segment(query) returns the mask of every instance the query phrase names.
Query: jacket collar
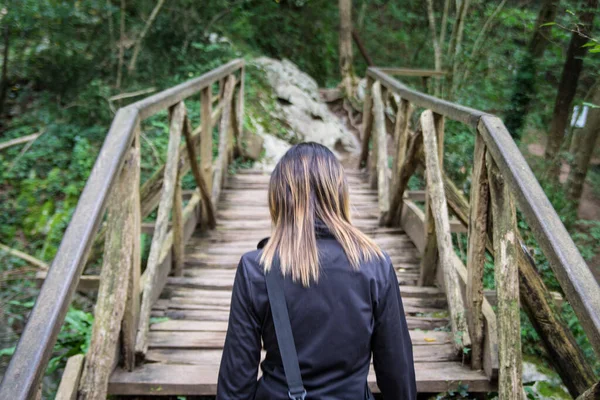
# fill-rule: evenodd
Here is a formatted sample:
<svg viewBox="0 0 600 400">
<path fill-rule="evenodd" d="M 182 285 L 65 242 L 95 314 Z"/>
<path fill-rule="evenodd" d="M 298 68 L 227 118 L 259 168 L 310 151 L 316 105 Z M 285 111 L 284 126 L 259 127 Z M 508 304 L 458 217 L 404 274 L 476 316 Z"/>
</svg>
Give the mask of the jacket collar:
<svg viewBox="0 0 600 400">
<path fill-rule="evenodd" d="M 319 219 L 315 219 L 315 233 L 317 238 L 334 238 L 334 236 L 324 222 Z M 257 245 L 257 249 L 261 249 L 265 247 L 270 237 L 266 237 L 260 241 Z"/>
</svg>

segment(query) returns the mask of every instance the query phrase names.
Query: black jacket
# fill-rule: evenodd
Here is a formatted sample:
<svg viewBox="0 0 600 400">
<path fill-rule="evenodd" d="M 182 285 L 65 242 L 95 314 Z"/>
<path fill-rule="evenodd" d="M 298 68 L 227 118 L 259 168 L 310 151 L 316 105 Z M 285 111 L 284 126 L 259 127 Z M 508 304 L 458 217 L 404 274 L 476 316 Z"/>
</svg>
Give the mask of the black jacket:
<svg viewBox="0 0 600 400">
<path fill-rule="evenodd" d="M 412 400 L 416 398 L 416 385 L 411 341 L 404 314 L 397 277 L 389 257 L 362 265 L 358 271 L 352 268 L 341 246 L 325 228 L 316 230 L 321 266 L 319 282 L 307 288 L 286 278 L 284 288 L 302 376 L 308 399 L 330 400 L 364 400 L 366 383 L 372 353 L 378 386 L 385 399 Z M 267 295 L 264 273 L 258 261 L 266 239 L 259 243 L 259 249 L 243 255 L 238 266 L 234 283 L 228 329 L 219 374 L 217 393 L 217 400 L 244 399 L 287 399 L 287 388 Z M 256 380 L 261 354 L 261 338 L 267 355 L 261 364 L 262 376 Z"/>
</svg>

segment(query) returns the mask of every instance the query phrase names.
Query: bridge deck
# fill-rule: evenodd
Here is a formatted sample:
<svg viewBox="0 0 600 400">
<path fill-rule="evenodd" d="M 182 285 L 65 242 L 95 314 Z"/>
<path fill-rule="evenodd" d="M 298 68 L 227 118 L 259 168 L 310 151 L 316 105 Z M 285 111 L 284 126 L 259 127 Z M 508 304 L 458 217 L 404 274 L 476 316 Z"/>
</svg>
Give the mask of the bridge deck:
<svg viewBox="0 0 600 400">
<path fill-rule="evenodd" d="M 218 369 L 227 326 L 231 292 L 236 267 L 242 253 L 255 248 L 259 240 L 269 235 L 270 223 L 267 201 L 268 175 L 252 171 L 243 171 L 229 178 L 218 204 L 217 229 L 209 232 L 196 232 L 187 245 L 184 277 L 170 277 L 162 295 L 153 308 L 153 317 L 161 318 L 151 325 L 149 336 L 149 350 L 144 364 L 129 373 L 118 368 L 113 374 L 109 384 L 109 393 L 123 395 L 215 395 Z M 455 354 L 446 329 L 448 325 L 445 295 L 437 288 L 416 286 L 419 273 L 419 253 L 403 230 L 378 227 L 377 193 L 368 188 L 365 178 L 361 173 L 349 171 L 354 223 L 368 234 L 390 254 L 398 275 L 407 319 L 413 343 L 418 388 L 419 392 L 443 392 L 461 385 L 467 385 L 469 391 L 478 392 L 494 390 L 493 385 L 484 374 L 461 364 L 460 357 Z M 374 374 L 372 370 L 368 380 L 372 389 L 377 392 Z"/>
</svg>

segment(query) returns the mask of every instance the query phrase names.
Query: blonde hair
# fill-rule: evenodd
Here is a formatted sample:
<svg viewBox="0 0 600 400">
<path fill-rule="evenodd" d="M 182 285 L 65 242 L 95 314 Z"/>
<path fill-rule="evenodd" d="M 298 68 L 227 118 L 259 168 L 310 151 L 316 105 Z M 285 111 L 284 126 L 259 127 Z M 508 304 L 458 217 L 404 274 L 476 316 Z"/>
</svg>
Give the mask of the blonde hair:
<svg viewBox="0 0 600 400">
<path fill-rule="evenodd" d="M 301 143 L 290 148 L 276 166 L 271 176 L 269 186 L 269 205 L 272 222 L 272 234 L 265 247 L 260 259 L 265 271 L 269 271 L 276 256 L 279 258 L 281 271 L 284 276 L 290 274 L 294 281 L 299 281 L 307 288 L 312 281 L 318 282 L 320 269 L 315 227 L 317 219 L 323 222 L 342 247 L 352 267 L 358 269 L 362 261 L 369 261 L 378 257 L 383 258 L 383 253 L 377 245 L 357 228 L 352 225 L 350 219 L 348 186 L 343 167 L 329 149 L 317 143 Z"/>
</svg>

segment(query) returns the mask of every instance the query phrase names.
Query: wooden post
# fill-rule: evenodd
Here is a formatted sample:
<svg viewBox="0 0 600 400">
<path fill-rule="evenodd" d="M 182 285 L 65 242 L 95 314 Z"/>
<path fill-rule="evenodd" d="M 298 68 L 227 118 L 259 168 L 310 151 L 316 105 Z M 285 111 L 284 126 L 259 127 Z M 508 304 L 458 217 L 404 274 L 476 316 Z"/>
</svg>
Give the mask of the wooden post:
<svg viewBox="0 0 600 400">
<path fill-rule="evenodd" d="M 398 184 L 393 195 L 386 225 L 390 227 L 400 225 L 403 203 L 403 196 L 409 180 L 414 173 L 418 165 L 418 159 L 422 152 L 422 148 L 423 140 L 421 131 L 417 131 L 409 137 L 407 146 L 408 148 L 404 162 L 399 172 Z"/>
<path fill-rule="evenodd" d="M 229 159 L 228 154 L 228 134 L 231 120 L 230 115 L 231 113 L 232 99 L 235 82 L 235 77 L 231 74 L 226 82 L 223 97 L 224 107 L 219 127 L 219 149 L 215 172 L 214 171 L 211 199 L 213 206 L 217 203 L 220 193 L 224 177 L 226 176 Z"/>
<path fill-rule="evenodd" d="M 236 127 L 236 149 L 237 155 L 241 155 L 242 151 L 242 138 L 243 134 L 244 114 L 244 104 L 245 82 L 245 67 L 240 68 L 240 80 L 239 89 L 237 95 L 235 110 L 235 121 L 237 122 Z"/>
<path fill-rule="evenodd" d="M 56 395 L 55 400 L 77 400 L 77 397 L 81 374 L 84 362 L 84 354 L 78 354 L 68 358 L 60 383 Z"/>
<path fill-rule="evenodd" d="M 453 267 L 455 257 L 451 237 L 447 205 L 444 192 L 442 173 L 440 166 L 438 146 L 436 142 L 436 130 L 433 113 L 429 110 L 425 110 L 421 115 L 420 121 L 423 131 L 423 139 L 425 154 L 428 191 L 427 195 L 430 199 L 430 206 L 432 210 L 432 221 L 435 225 L 436 240 L 439 251 L 440 263 L 443 274 L 444 286 L 447 298 L 454 343 L 457 351 L 461 351 L 470 341 L 465 316 L 465 310 L 456 269 Z"/>
<path fill-rule="evenodd" d="M 581 396 L 577 397 L 577 400 L 595 400 L 599 398 L 600 398 L 600 382 L 597 382 L 584 393 Z"/>
<path fill-rule="evenodd" d="M 472 176 L 470 221 L 468 228 L 467 269 L 468 273 L 466 294 L 467 302 L 467 318 L 472 341 L 471 364 L 472 369 L 477 370 L 482 369 L 483 339 L 483 327 L 484 319 L 482 310 L 483 298 L 483 279 L 487 234 L 486 236 L 489 195 L 489 189 L 485 159 L 486 148 L 483 139 L 480 135 L 476 135 L 473 172 Z"/>
<path fill-rule="evenodd" d="M 138 122 L 136 134 L 133 145 L 137 152 L 136 169 L 130 187 L 133 197 L 132 203 L 133 223 L 131 228 L 133 241 L 131 258 L 132 258 L 131 276 L 128 282 L 127 291 L 127 297 L 121 330 L 122 334 L 122 345 L 124 365 L 127 370 L 131 371 L 135 366 L 135 341 L 139 319 L 140 303 L 140 286 L 141 264 L 141 222 L 140 185 L 140 127 Z"/>
<path fill-rule="evenodd" d="M 519 283 L 520 302 L 529 319 L 540 337 L 552 363 L 572 396 L 575 397 L 592 385 L 595 379 L 592 368 L 587 361 L 570 330 L 553 307 L 553 298 L 543 282 L 534 263 L 525 247 L 521 244 L 521 249 L 518 253 Z M 470 225 L 468 220 L 469 202 L 448 177 L 444 176 L 444 185 L 448 203 L 454 214 L 466 225 Z M 486 249 L 493 254 L 494 250 L 490 236 L 486 235 Z M 516 229 L 518 242 L 524 243 Z M 488 214 L 488 221 L 492 218 Z"/>
<path fill-rule="evenodd" d="M 408 143 L 408 129 L 411 115 L 414 109 L 408 100 L 402 98 L 397 112 L 394 130 L 394 138 L 395 154 L 392 172 L 392 193 L 396 193 L 398 186 L 400 172 L 405 162 Z"/>
<path fill-rule="evenodd" d="M 212 95 L 211 86 L 201 90 L 201 118 L 202 130 L 200 140 L 200 147 L 201 171 L 203 178 L 207 185 L 209 192 L 212 190 L 212 167 L 213 151 L 212 122 Z"/>
<path fill-rule="evenodd" d="M 367 76 L 367 81 L 365 89 L 365 96 L 363 104 L 363 113 L 362 130 L 361 134 L 362 138 L 362 148 L 358 168 L 361 168 L 367 165 L 369 154 L 369 143 L 373 123 L 372 112 L 372 97 L 371 93 L 373 84 L 373 79 L 369 76 Z"/>
<path fill-rule="evenodd" d="M 139 168 L 139 148 L 133 147 L 123 166 L 122 170 L 113 190 L 108 210 L 107 224 L 108 224 L 104 256 L 97 302 L 91 340 L 85 362 L 80 388 L 79 400 L 106 400 L 108 380 L 116 361 L 117 345 L 121 329 L 121 322 L 124 316 L 130 278 L 133 265 L 134 243 L 139 231 L 135 231 L 135 209 L 134 202 L 136 190 L 132 190 L 131 186 L 136 180 Z"/>
<path fill-rule="evenodd" d="M 183 276 L 185 242 L 184 244 L 184 232 L 183 209 L 183 200 L 181 182 L 182 177 L 178 175 L 176 180 L 174 193 L 172 218 L 173 220 L 172 226 L 173 234 L 173 254 L 172 267 L 174 276 Z M 193 159 L 192 163 L 196 163 Z"/>
<path fill-rule="evenodd" d="M 437 240 L 436 227 L 433 221 L 432 210 L 429 203 L 431 197 L 426 195 L 425 215 L 426 235 L 425 242 L 426 244 L 421 261 L 419 283 L 420 286 L 432 286 L 435 281 L 436 271 L 439 261 Z M 437 147 L 437 158 L 440 171 L 443 171 L 444 123 L 444 117 L 438 114 L 433 113 L 433 124 L 435 131 Z M 429 193 L 429 187 L 427 182 L 427 190 Z"/>
<path fill-rule="evenodd" d="M 179 146 L 185 113 L 185 107 L 183 103 L 178 103 L 174 108 L 173 115 L 170 126 L 170 133 L 163 189 L 161 195 L 155 227 L 145 274 L 148 277 L 144 283 L 139 323 L 136 341 L 136 354 L 145 355 L 148 346 L 147 341 L 147 334 L 149 327 L 150 312 L 152 305 L 158 272 L 158 263 L 163 243 L 167 232 L 169 215 L 172 208 L 173 198 L 178 172 L 177 160 L 179 159 Z"/>
<path fill-rule="evenodd" d="M 378 195 L 379 215 L 380 225 L 383 225 L 389 211 L 389 192 L 387 172 L 388 172 L 387 137 L 385 126 L 384 104 L 382 99 L 381 86 L 380 82 L 376 82 L 373 86 L 373 110 L 375 138 L 377 142 L 377 160 L 376 171 Z"/>
<path fill-rule="evenodd" d="M 207 183 L 204 179 L 197 161 L 196 151 L 192 135 L 190 122 L 186 115 L 183 130 L 186 142 L 186 147 L 193 175 L 201 195 L 205 214 L 204 218 L 210 229 L 214 229 L 216 225 L 214 206 L 212 203 L 211 196 Z"/>
<path fill-rule="evenodd" d="M 487 163 L 493 219 L 493 236 L 495 260 L 495 275 L 498 304 L 497 315 L 498 319 L 499 357 L 500 364 L 498 385 L 499 399 L 514 399 L 521 396 L 522 388 L 522 372 L 520 323 L 517 244 L 515 228 L 516 224 L 516 212 L 514 202 L 509 187 L 489 154 L 487 154 Z"/>
</svg>

